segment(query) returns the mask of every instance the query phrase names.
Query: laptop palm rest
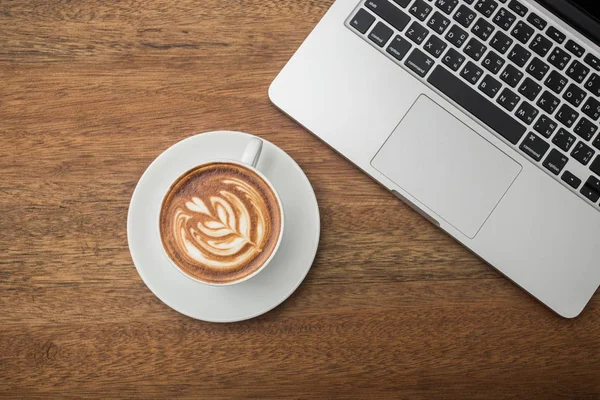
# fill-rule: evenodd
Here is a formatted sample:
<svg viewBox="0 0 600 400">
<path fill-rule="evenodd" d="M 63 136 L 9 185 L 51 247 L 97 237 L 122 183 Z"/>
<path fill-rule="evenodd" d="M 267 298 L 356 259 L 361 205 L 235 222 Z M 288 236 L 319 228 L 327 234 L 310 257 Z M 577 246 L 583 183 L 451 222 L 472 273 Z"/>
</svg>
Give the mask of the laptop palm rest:
<svg viewBox="0 0 600 400">
<path fill-rule="evenodd" d="M 522 168 L 519 164 L 425 95 L 421 95 L 414 104 L 372 160 L 372 166 L 438 216 L 469 238 L 473 239 L 519 174 Z"/>
</svg>

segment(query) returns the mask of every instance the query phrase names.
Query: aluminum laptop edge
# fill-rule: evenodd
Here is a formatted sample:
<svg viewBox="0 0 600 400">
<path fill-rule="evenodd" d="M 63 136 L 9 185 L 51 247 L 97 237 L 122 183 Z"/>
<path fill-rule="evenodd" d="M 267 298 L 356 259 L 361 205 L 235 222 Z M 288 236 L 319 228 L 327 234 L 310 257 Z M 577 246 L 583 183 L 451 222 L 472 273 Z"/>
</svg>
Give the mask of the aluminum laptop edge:
<svg viewBox="0 0 600 400">
<path fill-rule="evenodd" d="M 269 96 L 273 104 L 382 185 L 560 316 L 570 319 L 579 315 L 600 285 L 600 208 L 583 200 L 577 193 L 550 175 L 478 119 L 467 114 L 460 105 L 436 89 L 430 88 L 413 72 L 392 60 L 353 31 L 347 24 L 366 0 L 337 0 L 269 87 Z M 598 46 L 535 2 L 522 0 L 523 4 L 585 46 L 596 55 L 600 55 Z"/>
</svg>

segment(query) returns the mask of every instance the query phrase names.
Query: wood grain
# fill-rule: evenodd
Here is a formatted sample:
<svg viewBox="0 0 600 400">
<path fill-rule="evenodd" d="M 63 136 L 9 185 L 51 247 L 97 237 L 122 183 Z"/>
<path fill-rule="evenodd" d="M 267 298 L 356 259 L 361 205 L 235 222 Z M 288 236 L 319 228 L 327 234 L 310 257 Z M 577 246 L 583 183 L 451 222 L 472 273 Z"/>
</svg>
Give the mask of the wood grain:
<svg viewBox="0 0 600 400">
<path fill-rule="evenodd" d="M 1 0 L 0 15 L 0 398 L 351 398 L 462 399 L 525 398 L 599 399 L 600 395 L 600 296 L 596 296 L 578 320 L 563 320 L 550 312 L 381 188 L 273 107 L 266 96 L 269 84 L 331 4 L 331 0 L 82 1 Z M 221 129 L 241 130 L 257 134 L 280 146 L 298 161 L 315 187 L 322 215 L 322 236 L 318 256 L 303 286 L 282 306 L 252 321 L 226 325 L 204 323 L 179 315 L 156 299 L 141 281 L 130 259 L 126 238 L 126 219 L 129 201 L 137 180 L 152 160 L 170 145 L 195 133 Z M 370 217 L 356 224 L 358 215 Z"/>
</svg>

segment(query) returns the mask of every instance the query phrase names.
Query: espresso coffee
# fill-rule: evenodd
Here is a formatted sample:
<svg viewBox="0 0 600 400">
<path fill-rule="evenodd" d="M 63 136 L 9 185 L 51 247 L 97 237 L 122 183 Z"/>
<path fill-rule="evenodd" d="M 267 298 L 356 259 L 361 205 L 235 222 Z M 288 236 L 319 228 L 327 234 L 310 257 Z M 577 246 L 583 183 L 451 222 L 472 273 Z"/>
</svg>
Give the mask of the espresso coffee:
<svg viewBox="0 0 600 400">
<path fill-rule="evenodd" d="M 164 249 L 169 257 L 183 272 L 200 281 L 212 284 L 223 284 L 232 283 L 244 279 L 258 270 L 266 263 L 277 246 L 281 232 L 282 220 L 281 211 L 277 197 L 267 182 L 251 170 L 235 163 L 215 162 L 188 171 L 172 185 L 163 201 L 159 221 L 160 234 Z"/>
</svg>

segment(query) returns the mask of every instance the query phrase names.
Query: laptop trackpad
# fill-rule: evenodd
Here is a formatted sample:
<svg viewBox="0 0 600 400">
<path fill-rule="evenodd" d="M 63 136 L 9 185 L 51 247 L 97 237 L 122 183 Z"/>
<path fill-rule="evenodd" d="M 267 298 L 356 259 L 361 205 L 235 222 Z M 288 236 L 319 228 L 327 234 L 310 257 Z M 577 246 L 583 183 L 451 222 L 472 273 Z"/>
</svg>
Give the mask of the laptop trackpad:
<svg viewBox="0 0 600 400">
<path fill-rule="evenodd" d="M 373 159 L 372 166 L 466 236 L 473 238 L 507 191 L 520 172 L 522 166 L 426 96 L 421 95 Z"/>
</svg>

